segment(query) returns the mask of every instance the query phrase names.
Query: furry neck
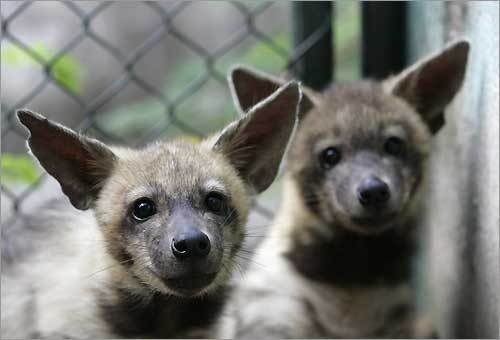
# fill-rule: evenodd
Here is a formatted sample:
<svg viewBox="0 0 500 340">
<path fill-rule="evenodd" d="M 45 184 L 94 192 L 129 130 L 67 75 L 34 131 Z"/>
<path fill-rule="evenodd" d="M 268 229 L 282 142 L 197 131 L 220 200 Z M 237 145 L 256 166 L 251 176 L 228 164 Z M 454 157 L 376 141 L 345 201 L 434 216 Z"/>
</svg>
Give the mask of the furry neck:
<svg viewBox="0 0 500 340">
<path fill-rule="evenodd" d="M 105 291 L 99 291 L 99 305 L 102 316 L 114 334 L 127 338 L 141 337 L 146 338 L 175 338 L 184 337 L 188 334 L 193 334 L 198 337 L 208 337 L 205 333 L 215 321 L 215 319 L 222 309 L 227 295 L 227 287 L 222 287 L 206 296 L 191 298 L 184 298 L 157 292 L 146 294 L 139 293 L 134 289 L 129 287 L 125 288 L 121 284 L 117 284 Z"/>
<path fill-rule="evenodd" d="M 214 322 L 221 311 L 229 291 L 228 286 L 224 285 L 204 296 L 189 298 L 185 298 L 154 291 L 139 280 L 128 270 L 120 265 L 110 270 L 106 285 L 100 286 L 95 292 L 100 314 L 107 325 L 111 333 L 122 338 L 178 338 L 193 334 L 197 337 L 207 337 L 206 332 Z"/>
</svg>

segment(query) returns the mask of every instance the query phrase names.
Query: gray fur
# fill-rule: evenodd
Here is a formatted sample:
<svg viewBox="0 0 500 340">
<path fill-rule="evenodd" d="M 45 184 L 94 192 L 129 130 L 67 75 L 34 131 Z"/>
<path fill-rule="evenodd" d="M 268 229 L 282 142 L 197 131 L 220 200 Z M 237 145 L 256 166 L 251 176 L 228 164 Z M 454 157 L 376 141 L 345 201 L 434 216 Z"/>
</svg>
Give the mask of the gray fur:
<svg viewBox="0 0 500 340">
<path fill-rule="evenodd" d="M 350 84 L 335 84 L 321 94 L 314 94 L 314 107 L 304 114 L 288 155 L 282 207 L 269 230 L 269 234 L 257 250 L 249 271 L 234 292 L 218 325 L 218 337 L 271 338 L 404 338 L 432 336 L 432 327 L 423 327 L 415 312 L 415 293 L 411 286 L 412 265 L 417 251 L 419 192 L 433 132 L 437 132 L 439 116 L 461 86 L 467 59 L 468 42 L 457 42 L 441 52 L 422 61 L 384 82 L 361 81 Z M 362 202 L 359 189 L 366 179 L 374 176 L 385 183 L 389 194 L 376 209 Z M 335 146 L 342 158 L 334 165 L 325 167 L 321 162 L 323 151 Z M 234 77 L 233 82 L 246 81 L 253 85 L 260 84 L 263 76 L 258 74 L 253 81 L 251 71 L 243 70 L 245 76 Z M 256 99 L 262 92 L 260 87 L 253 94 L 248 84 L 233 84 L 234 88 L 247 89 L 234 92 Z M 387 143 L 395 138 L 402 144 L 401 153 L 392 153 Z M 248 98 L 237 98 L 244 107 Z M 434 85 L 439 91 L 429 91 Z"/>
<path fill-rule="evenodd" d="M 154 337 L 165 338 L 191 336 L 207 336 L 206 331 L 222 307 L 229 289 L 227 283 L 243 240 L 244 229 L 254 193 L 264 191 L 273 181 L 295 127 L 300 95 L 298 84 L 291 82 L 258 104 L 250 114 L 231 124 L 219 134 L 198 144 L 182 141 L 156 142 L 138 150 L 107 146 L 93 139 L 80 135 L 35 113 L 25 110 L 19 112 L 20 121 L 30 130 L 29 144 L 33 154 L 58 182 L 74 207 L 85 211 L 75 210 L 65 199 L 49 202 L 25 219 L 21 225 L 7 227 L 8 232 L 1 242 L 9 241 L 9 257 L 2 264 L 2 338 L 55 337 L 81 338 Z M 210 241 L 209 251 L 205 257 L 177 258 L 172 251 L 173 238 L 188 227 L 204 233 Z M 135 201 L 146 197 L 155 204 L 154 213 L 143 220 L 133 217 Z M 205 197 L 214 192 L 225 200 L 218 211 L 209 210 Z"/>
</svg>

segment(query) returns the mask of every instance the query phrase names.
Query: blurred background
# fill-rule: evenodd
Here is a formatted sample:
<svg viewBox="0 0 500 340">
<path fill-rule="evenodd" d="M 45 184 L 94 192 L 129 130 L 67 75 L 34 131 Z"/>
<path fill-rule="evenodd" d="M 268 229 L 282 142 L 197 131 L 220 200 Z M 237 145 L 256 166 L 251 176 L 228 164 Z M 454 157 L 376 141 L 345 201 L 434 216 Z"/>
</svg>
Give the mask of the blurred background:
<svg viewBox="0 0 500 340">
<path fill-rule="evenodd" d="M 248 64 L 270 73 L 291 76 L 310 50 L 326 51 L 324 64 L 330 66 L 318 72 L 324 83 L 331 79 L 334 57 L 338 68 L 337 78 L 346 80 L 358 78 L 360 65 L 360 5 L 356 2 L 343 2 L 334 7 L 328 3 L 307 7 L 304 13 L 289 2 L 194 2 L 174 1 L 152 2 L 106 2 L 10 1 L 1 3 L 3 33 L 1 54 L 2 162 L 2 222 L 30 210 L 32 194 L 42 189 L 47 178 L 26 153 L 25 132 L 15 120 L 15 110 L 24 106 L 39 112 L 52 119 L 108 142 L 138 146 L 155 139 L 182 135 L 197 138 L 216 131 L 236 117 L 226 80 L 227 68 L 236 63 Z M 272 202 L 276 202 L 279 189 L 268 193 Z M 296 23 L 301 22 L 309 27 L 298 27 Z"/>
<path fill-rule="evenodd" d="M 353 1 L 323 2 L 211 1 L 111 2 L 89 1 L 2 1 L 0 5 L 2 26 L 1 47 L 1 207 L 2 233 L 16 231 L 12 226 L 44 199 L 60 195 L 60 188 L 26 155 L 25 132 L 15 120 L 15 110 L 25 106 L 50 118 L 109 143 L 139 146 L 155 139 L 182 136 L 196 140 L 221 128 L 236 117 L 226 80 L 227 69 L 234 64 L 246 64 L 273 74 L 301 79 L 305 84 L 319 90 L 332 81 L 348 81 L 366 77 L 381 78 L 397 72 L 416 59 L 441 48 L 450 40 L 465 37 L 471 41 L 472 47 L 464 89 L 447 113 L 447 124 L 437 138 L 428 185 L 428 207 L 422 217 L 427 230 L 423 236 L 426 246 L 420 265 L 421 302 L 430 310 L 443 337 L 498 337 L 498 299 L 499 285 L 498 254 L 498 2 L 362 2 Z M 266 226 L 280 202 L 280 183 L 279 179 L 259 200 L 249 224 L 259 235 L 264 235 Z M 249 247 L 254 247 L 258 237 L 252 239 Z"/>
</svg>

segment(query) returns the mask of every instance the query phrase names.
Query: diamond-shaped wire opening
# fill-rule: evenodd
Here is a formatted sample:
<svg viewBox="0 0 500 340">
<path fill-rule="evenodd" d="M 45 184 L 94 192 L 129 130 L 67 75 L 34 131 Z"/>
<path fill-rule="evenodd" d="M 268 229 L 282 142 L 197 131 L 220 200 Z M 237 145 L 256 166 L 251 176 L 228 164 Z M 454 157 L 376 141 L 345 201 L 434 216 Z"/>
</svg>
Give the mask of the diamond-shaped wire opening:
<svg viewBox="0 0 500 340">
<path fill-rule="evenodd" d="M 69 54 L 73 48 L 79 44 L 83 36 L 79 36 L 53 55 L 46 58 L 36 50 L 36 46 L 29 46 L 11 36 L 9 40 L 13 41 L 17 48 L 30 55 L 31 58 L 42 66 L 46 77 L 44 78 L 49 82 L 51 82 L 57 85 L 69 95 L 73 97 L 75 101 L 80 101 L 79 95 L 81 94 L 83 85 L 83 65 L 77 60 Z"/>
<path fill-rule="evenodd" d="M 59 87 L 54 84 L 48 83 L 39 91 L 37 91 L 35 96 L 23 105 L 17 105 L 15 104 L 11 107 L 15 108 L 26 107 L 39 112 L 43 114 L 50 119 L 57 121 L 68 126 L 75 126 L 81 119 L 80 113 L 81 107 L 79 103 L 75 102 L 73 98 L 69 96 Z M 22 142 L 18 141 L 13 141 L 14 136 L 4 133 L 2 135 L 2 151 L 15 152 L 22 152 L 26 151 L 25 142 L 24 138 Z M 12 110 L 8 115 L 9 132 L 25 137 L 26 133 L 15 116 L 15 110 Z M 56 103 L 50 98 L 59 98 Z"/>
<path fill-rule="evenodd" d="M 254 14 L 253 19 L 253 25 L 252 29 L 269 38 L 271 42 L 279 47 L 288 52 L 291 50 L 291 37 L 290 33 L 292 30 L 292 21 L 290 16 L 291 10 L 291 4 L 288 2 L 275 2 L 264 11 Z"/>
<path fill-rule="evenodd" d="M 274 74 L 279 74 L 285 67 L 287 63 L 287 58 L 284 58 L 282 55 L 278 54 L 265 43 L 258 39 L 252 36 L 246 36 L 243 41 L 234 46 L 225 54 L 217 59 L 216 68 L 221 74 L 227 74 L 229 68 L 233 65 L 235 60 L 238 60 L 238 64 L 243 64 L 252 66 L 262 71 Z"/>
<path fill-rule="evenodd" d="M 165 128 L 169 125 L 168 105 L 155 97 L 146 92 L 134 82 L 130 82 L 127 86 L 116 95 L 95 114 L 94 123 L 94 128 L 97 128 L 104 139 L 109 140 L 109 138 L 125 140 L 127 145 L 135 145 L 142 141 L 147 133 L 157 127 Z"/>
<path fill-rule="evenodd" d="M 40 82 L 44 81 L 46 77 L 43 65 L 32 59 L 24 50 L 4 38 L 2 41 L 2 50 L 1 67 L 2 71 L 1 84 L 1 103 L 7 108 L 22 100 L 26 95 L 36 89 Z M 18 91 L 21 87 L 24 91 Z"/>
<path fill-rule="evenodd" d="M 161 16 L 142 2 L 120 2 L 120 4 L 115 3 L 111 6 L 109 6 L 92 19 L 91 24 L 91 30 L 101 39 L 114 46 L 123 56 L 127 58 L 146 40 L 163 24 Z M 136 20 L 137 17 L 145 18 L 146 16 L 149 20 Z"/>
<path fill-rule="evenodd" d="M 134 66 L 134 73 L 143 79 L 147 79 L 149 84 L 158 89 L 170 99 L 177 97 L 185 86 L 196 79 L 205 72 L 205 60 L 198 54 L 174 37 L 168 35 L 163 38 L 161 42 L 149 50 Z M 150 66 L 155 64 L 155 68 Z"/>
<path fill-rule="evenodd" d="M 82 108 L 79 102 L 75 101 L 73 97 L 69 95 L 57 85 L 53 83 L 48 83 L 45 87 L 34 96 L 25 107 L 29 108 L 42 114 L 48 118 L 70 127 L 75 127 L 80 121 L 82 117 L 80 113 Z M 52 98 L 57 98 L 57 101 L 53 101 Z"/>
<path fill-rule="evenodd" d="M 5 30 L 3 38 L 3 43 L 9 42 L 11 45 L 2 50 L 2 59 L 6 59 L 11 63 L 16 63 L 22 65 L 28 65 L 37 63 L 41 65 L 48 79 L 56 84 L 70 95 L 74 96 L 75 101 L 79 99 L 77 96 L 81 91 L 82 66 L 70 54 L 72 49 L 79 44 L 83 37 L 79 22 L 79 16 L 64 6 L 57 6 L 53 3 L 46 2 L 45 5 L 51 5 L 40 9 L 35 6 L 21 5 L 22 10 L 15 11 L 7 20 L 8 26 Z M 50 31 L 51 25 L 45 25 L 46 29 L 32 30 L 33 17 L 37 17 L 33 10 L 38 11 L 46 10 L 51 17 L 54 12 L 73 13 L 67 17 L 72 19 L 71 24 L 62 20 L 62 25 L 71 26 L 56 33 Z M 63 39 L 66 30 L 74 33 Z M 45 35 L 50 35 L 53 39 L 47 42 Z M 12 33 L 14 29 L 18 31 Z M 20 28 L 16 29 L 17 24 Z"/>
<path fill-rule="evenodd" d="M 84 102 L 89 103 L 100 94 L 118 78 L 122 76 L 125 71 L 121 62 L 108 50 L 87 36 L 72 52 L 73 57 L 80 62 L 84 67 L 82 90 L 80 96 Z M 91 54 L 92 58 L 88 58 Z"/>
<path fill-rule="evenodd" d="M 233 106 L 229 92 L 228 87 L 222 85 L 217 81 L 213 79 L 208 79 L 199 89 L 194 92 L 181 103 L 175 107 L 175 116 L 179 122 L 182 122 L 187 125 L 188 124 L 196 130 L 206 136 L 222 128 L 236 117 L 236 111 Z"/>
<path fill-rule="evenodd" d="M 73 12 L 61 3 L 53 1 L 36 1 L 29 4 L 22 12 L 14 18 L 8 21 L 8 35 L 13 36 L 26 45 L 31 47 L 35 52 L 46 60 L 49 60 L 72 41 L 81 34 L 81 19 Z M 47 20 L 49 22 L 57 22 L 57 25 L 46 25 Z M 37 27 L 36 31 L 32 27 Z"/>
<path fill-rule="evenodd" d="M 244 18 L 240 11 L 235 8 L 230 3 L 224 2 L 211 2 L 202 1 L 191 3 L 189 7 L 185 9 L 174 18 L 172 22 L 176 29 L 187 39 L 197 44 L 210 53 L 216 50 L 236 31 L 241 29 Z M 205 20 L 197 20 L 202 17 Z"/>
</svg>

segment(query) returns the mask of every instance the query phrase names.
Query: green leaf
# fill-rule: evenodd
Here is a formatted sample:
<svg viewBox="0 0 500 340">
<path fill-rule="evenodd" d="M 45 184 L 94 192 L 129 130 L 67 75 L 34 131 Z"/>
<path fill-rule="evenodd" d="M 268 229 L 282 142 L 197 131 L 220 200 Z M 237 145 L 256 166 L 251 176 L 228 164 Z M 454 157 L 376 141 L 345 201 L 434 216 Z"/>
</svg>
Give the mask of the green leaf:
<svg viewBox="0 0 500 340">
<path fill-rule="evenodd" d="M 82 87 L 83 79 L 83 74 L 81 64 L 75 59 L 67 55 L 63 55 L 53 66 L 51 74 L 54 79 L 64 87 L 69 90 L 77 94 L 82 94 L 83 86 Z"/>
<path fill-rule="evenodd" d="M 23 66 L 30 65 L 34 63 L 31 57 L 23 50 L 13 45 L 5 47 L 2 46 L 1 53 L 1 59 L 2 63 L 18 66 Z"/>
<path fill-rule="evenodd" d="M 3 153 L 1 157 L 0 157 L 1 175 L 2 182 L 13 182 L 29 184 L 34 184 L 37 180 L 39 176 L 39 173 L 32 158 L 26 155 L 18 155 L 7 153 Z"/>
<path fill-rule="evenodd" d="M 59 84 L 66 89 L 76 94 L 82 94 L 83 88 L 83 65 L 75 58 L 68 54 L 62 54 L 52 66 L 50 75 Z M 21 48 L 15 45 L 9 45 L 5 47 L 2 45 L 1 54 L 1 62 L 9 65 L 19 67 L 28 67 L 39 64 L 37 60 L 34 59 Z M 57 53 L 42 43 L 36 43 L 28 47 L 46 63 L 48 63 Z"/>
</svg>

